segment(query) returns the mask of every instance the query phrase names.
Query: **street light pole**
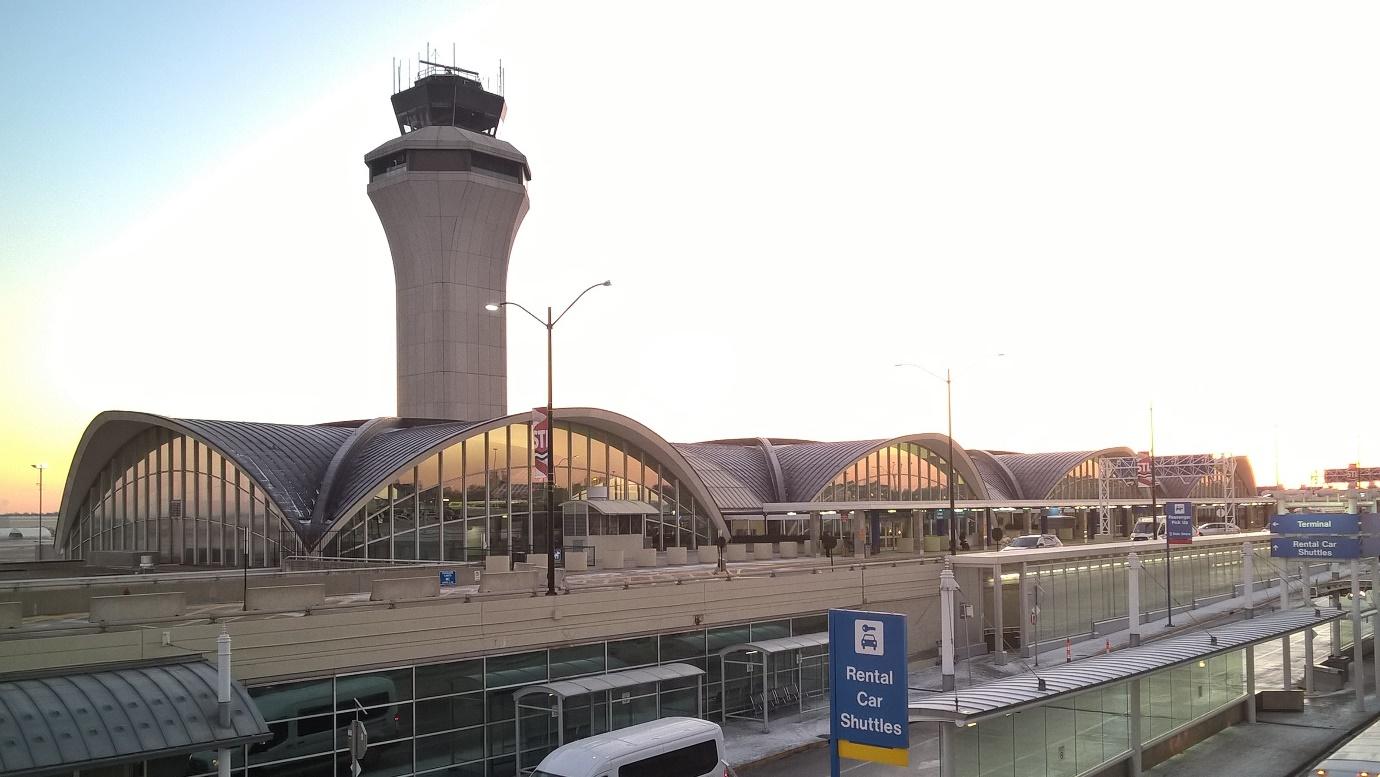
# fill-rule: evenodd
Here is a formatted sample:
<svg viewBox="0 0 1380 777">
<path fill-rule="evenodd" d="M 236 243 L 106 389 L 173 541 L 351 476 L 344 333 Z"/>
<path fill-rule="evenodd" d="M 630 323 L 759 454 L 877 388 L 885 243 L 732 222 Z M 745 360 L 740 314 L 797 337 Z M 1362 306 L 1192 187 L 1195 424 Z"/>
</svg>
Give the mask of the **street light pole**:
<svg viewBox="0 0 1380 777">
<path fill-rule="evenodd" d="M 950 555 L 956 555 L 958 544 L 958 536 L 956 518 L 955 478 L 954 459 L 954 445 L 952 420 L 951 368 L 946 368 L 945 378 L 948 449 L 948 475 L 949 525 L 949 543 Z"/>
<path fill-rule="evenodd" d="M 43 478 L 44 470 L 49 466 L 45 463 L 35 463 L 30 466 L 37 470 L 39 477 L 38 484 L 39 492 L 38 513 L 36 537 L 36 561 L 42 561 L 41 557 L 43 518 Z"/>
<path fill-rule="evenodd" d="M 553 335 L 555 325 L 590 291 L 601 286 L 611 286 L 611 281 L 591 285 L 574 298 L 559 315 L 553 317 L 553 308 L 548 305 L 545 321 L 519 303 L 508 301 L 486 304 L 486 311 L 495 312 L 504 306 L 512 306 L 521 310 L 547 330 L 547 395 L 546 410 L 548 434 L 548 454 L 554 463 L 553 439 L 555 427 L 553 393 Z M 554 466 L 546 475 L 547 524 L 546 528 L 547 596 L 557 596 L 555 585 L 555 571 L 554 540 L 556 516 L 555 501 L 555 479 Z"/>
</svg>

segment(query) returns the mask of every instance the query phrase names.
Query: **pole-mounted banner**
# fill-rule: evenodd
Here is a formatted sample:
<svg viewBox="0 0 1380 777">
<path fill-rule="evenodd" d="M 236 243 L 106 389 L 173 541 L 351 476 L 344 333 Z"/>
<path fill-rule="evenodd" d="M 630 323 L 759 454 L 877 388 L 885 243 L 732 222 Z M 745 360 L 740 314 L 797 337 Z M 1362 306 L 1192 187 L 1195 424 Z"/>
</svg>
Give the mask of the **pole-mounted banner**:
<svg viewBox="0 0 1380 777">
<path fill-rule="evenodd" d="M 549 419 L 545 407 L 533 408 L 532 419 L 532 440 L 535 465 L 532 475 L 532 483 L 546 483 L 551 473 L 551 457 Z"/>
</svg>

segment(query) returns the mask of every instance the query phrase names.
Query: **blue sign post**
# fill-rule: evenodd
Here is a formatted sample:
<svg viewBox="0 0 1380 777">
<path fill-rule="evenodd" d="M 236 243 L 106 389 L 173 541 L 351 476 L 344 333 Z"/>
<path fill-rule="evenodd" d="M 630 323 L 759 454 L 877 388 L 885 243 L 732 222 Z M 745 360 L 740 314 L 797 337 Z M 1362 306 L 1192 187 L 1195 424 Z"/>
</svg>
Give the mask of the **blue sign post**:
<svg viewBox="0 0 1380 777">
<path fill-rule="evenodd" d="M 1271 539 L 1271 556 L 1279 558 L 1350 559 L 1359 558 L 1361 553 L 1361 540 L 1354 536 L 1350 537 L 1327 535 L 1316 535 L 1304 537 L 1275 537 Z"/>
<path fill-rule="evenodd" d="M 1166 540 L 1168 544 L 1191 544 L 1193 535 L 1193 506 L 1191 502 L 1185 501 L 1165 502 L 1166 520 Z"/>
<path fill-rule="evenodd" d="M 439 584 L 443 587 L 453 587 L 457 585 L 457 575 L 455 570 L 441 570 L 439 573 Z"/>
<path fill-rule="evenodd" d="M 830 727 L 831 775 L 839 775 L 841 757 L 904 766 L 908 765 L 909 746 L 906 623 L 905 615 L 846 610 L 830 610 L 828 614 L 831 682 Z"/>
</svg>

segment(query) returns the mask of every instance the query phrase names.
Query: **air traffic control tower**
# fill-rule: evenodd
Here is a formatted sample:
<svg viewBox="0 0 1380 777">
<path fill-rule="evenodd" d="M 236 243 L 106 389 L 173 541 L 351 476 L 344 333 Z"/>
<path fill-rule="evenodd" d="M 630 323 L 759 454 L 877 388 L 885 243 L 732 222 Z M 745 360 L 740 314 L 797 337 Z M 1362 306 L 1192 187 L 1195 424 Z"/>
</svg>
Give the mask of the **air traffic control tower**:
<svg viewBox="0 0 1380 777">
<path fill-rule="evenodd" d="M 485 304 L 505 300 L 509 253 L 529 205 L 525 184 L 531 175 L 524 154 L 495 136 L 504 108 L 504 97 L 485 90 L 474 72 L 426 63 L 413 85 L 391 95 L 400 135 L 365 155 L 369 173 L 368 194 L 382 223 L 393 259 L 396 292 L 398 416 L 476 421 L 507 415 L 505 316 L 485 311 Z"/>
</svg>

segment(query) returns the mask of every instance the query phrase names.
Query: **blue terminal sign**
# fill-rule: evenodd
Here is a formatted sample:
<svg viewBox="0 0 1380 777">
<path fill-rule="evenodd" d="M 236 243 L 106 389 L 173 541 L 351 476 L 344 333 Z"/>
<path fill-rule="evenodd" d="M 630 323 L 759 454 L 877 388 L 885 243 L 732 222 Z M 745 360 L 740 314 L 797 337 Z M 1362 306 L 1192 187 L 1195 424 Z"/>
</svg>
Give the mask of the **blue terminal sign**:
<svg viewBox="0 0 1380 777">
<path fill-rule="evenodd" d="M 1271 532 L 1278 534 L 1325 534 L 1336 535 L 1355 534 L 1360 531 L 1360 515 L 1347 513 L 1293 513 L 1277 515 L 1271 518 L 1269 526 Z"/>
<path fill-rule="evenodd" d="M 906 622 L 905 615 L 836 609 L 829 611 L 829 656 L 831 676 L 830 737 L 837 756 L 904 766 L 908 765 L 909 745 Z"/>
<path fill-rule="evenodd" d="M 1342 559 L 1355 559 L 1361 556 L 1361 543 L 1359 538 L 1329 535 L 1275 537 L 1271 539 L 1271 556 L 1286 558 Z"/>
</svg>

